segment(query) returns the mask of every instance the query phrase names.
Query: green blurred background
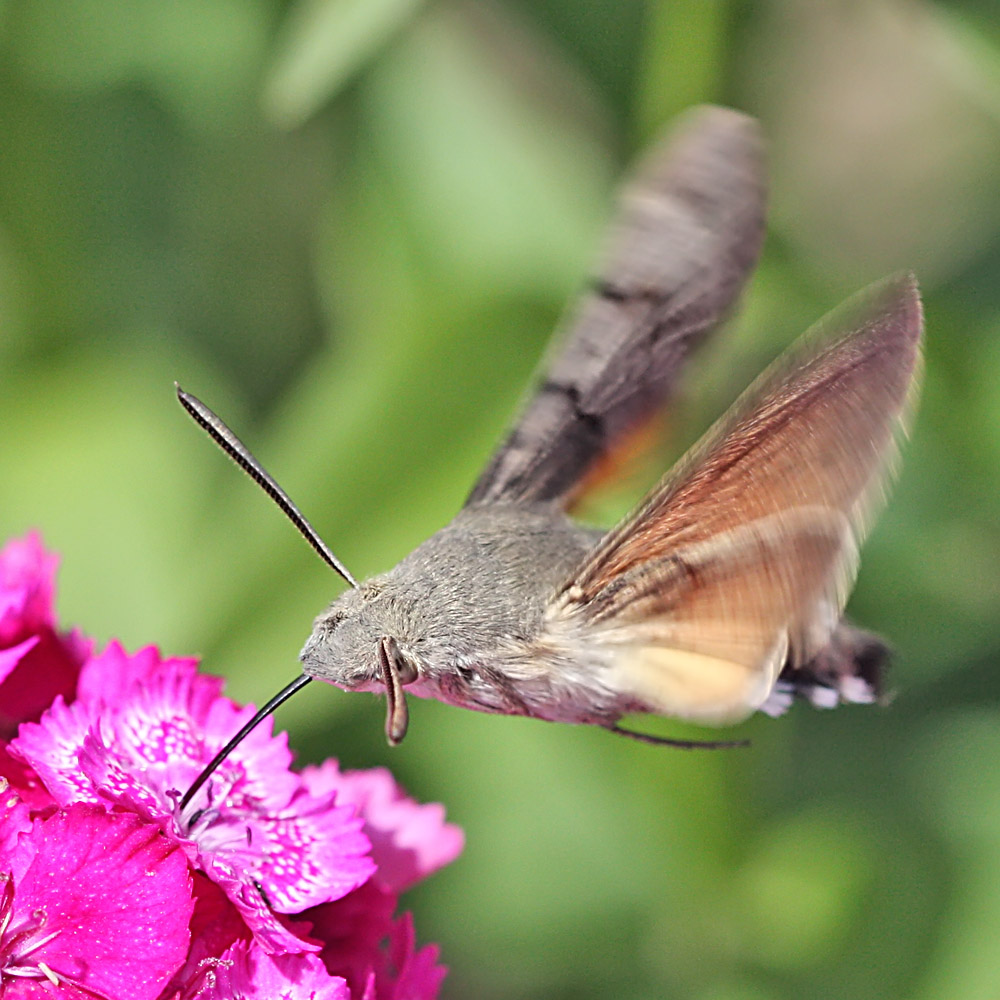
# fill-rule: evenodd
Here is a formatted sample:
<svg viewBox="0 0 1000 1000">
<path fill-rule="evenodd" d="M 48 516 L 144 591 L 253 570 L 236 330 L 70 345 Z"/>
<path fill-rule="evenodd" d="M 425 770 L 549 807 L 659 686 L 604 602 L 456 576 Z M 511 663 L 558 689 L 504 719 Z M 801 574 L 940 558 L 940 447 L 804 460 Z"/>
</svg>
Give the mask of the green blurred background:
<svg viewBox="0 0 1000 1000">
<path fill-rule="evenodd" d="M 388 567 L 452 515 L 509 418 L 554 324 L 592 257 L 623 165 L 676 113 L 699 100 L 732 104 L 760 116 L 771 144 L 772 207 L 765 256 L 737 318 L 695 359 L 662 450 L 588 511 L 608 521 L 620 513 L 781 347 L 848 293 L 899 267 L 914 267 L 927 295 L 927 371 L 922 406 L 894 500 L 869 544 L 850 614 L 890 638 L 897 651 L 891 708 L 794 712 L 745 724 L 752 751 L 693 755 L 658 751 L 590 731 L 417 704 L 406 744 L 386 749 L 379 702 L 315 686 L 279 714 L 304 759 L 335 755 L 351 767 L 387 763 L 417 796 L 443 801 L 469 837 L 464 857 L 411 895 L 420 939 L 442 942 L 452 998 L 996 998 L 1000 984 L 1000 49 L 995 2 L 791 2 L 511 0 L 493 3 L 404 0 L 8 0 L 0 6 L 0 527 L 4 536 L 36 526 L 62 555 L 61 616 L 96 636 L 202 656 L 238 699 L 260 701 L 291 676 L 312 618 L 340 587 L 284 520 L 194 427 L 173 399 L 173 379 L 204 397 L 240 431 L 358 576 Z"/>
</svg>

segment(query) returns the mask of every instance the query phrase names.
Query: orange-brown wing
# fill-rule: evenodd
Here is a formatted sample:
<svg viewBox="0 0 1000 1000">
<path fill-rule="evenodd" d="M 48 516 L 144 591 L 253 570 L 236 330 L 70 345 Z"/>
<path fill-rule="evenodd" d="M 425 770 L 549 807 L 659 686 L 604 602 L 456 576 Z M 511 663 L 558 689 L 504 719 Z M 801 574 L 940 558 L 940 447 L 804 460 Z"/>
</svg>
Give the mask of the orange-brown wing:
<svg viewBox="0 0 1000 1000">
<path fill-rule="evenodd" d="M 569 636 L 605 649 L 613 681 L 647 702 L 653 711 L 709 721 L 726 721 L 749 713 L 763 701 L 787 656 L 800 665 L 824 645 L 839 620 L 856 572 L 857 548 L 878 505 L 919 367 L 922 320 L 918 294 L 912 276 L 897 276 L 868 289 L 829 316 L 772 365 L 630 516 L 607 536 L 554 598 L 546 614 L 549 633 L 563 641 Z"/>
</svg>

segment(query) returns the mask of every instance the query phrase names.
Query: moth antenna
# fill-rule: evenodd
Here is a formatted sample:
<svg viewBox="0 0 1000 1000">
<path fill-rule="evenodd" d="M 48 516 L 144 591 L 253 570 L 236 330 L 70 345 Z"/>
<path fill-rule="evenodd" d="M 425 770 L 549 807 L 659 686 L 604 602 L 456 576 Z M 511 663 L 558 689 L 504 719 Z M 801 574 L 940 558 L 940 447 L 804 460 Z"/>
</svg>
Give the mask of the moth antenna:
<svg viewBox="0 0 1000 1000">
<path fill-rule="evenodd" d="M 265 703 L 256 713 L 216 755 L 198 776 L 180 800 L 180 808 L 182 812 L 214 772 L 251 731 L 270 714 L 314 678 L 302 673 Z"/>
<path fill-rule="evenodd" d="M 612 733 L 651 745 L 664 746 L 688 750 L 715 750 L 745 748 L 750 746 L 750 740 L 720 741 L 706 741 L 673 739 L 637 732 L 622 728 L 616 725 L 605 726 Z"/>
<path fill-rule="evenodd" d="M 208 407 L 196 397 L 186 392 L 175 382 L 178 400 L 191 416 L 228 455 L 258 484 L 285 514 L 325 562 L 354 588 L 358 588 L 358 582 L 333 553 L 306 518 L 288 496 L 228 426 Z"/>
</svg>

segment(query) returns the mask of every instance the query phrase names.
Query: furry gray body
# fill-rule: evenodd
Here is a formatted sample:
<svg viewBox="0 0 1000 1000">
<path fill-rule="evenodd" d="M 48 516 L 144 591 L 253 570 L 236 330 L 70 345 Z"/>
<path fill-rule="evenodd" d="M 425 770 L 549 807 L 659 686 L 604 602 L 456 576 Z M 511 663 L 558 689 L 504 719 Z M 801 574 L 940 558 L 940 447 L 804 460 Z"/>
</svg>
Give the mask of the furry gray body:
<svg viewBox="0 0 1000 1000">
<path fill-rule="evenodd" d="M 600 660 L 589 663 L 577 656 L 571 661 L 540 641 L 546 603 L 593 549 L 604 533 L 582 527 L 548 504 L 469 506 L 392 569 L 341 595 L 317 620 L 300 657 L 306 673 L 350 690 L 384 691 L 377 660 L 378 639 L 393 636 L 402 654 L 417 668 L 418 680 L 406 688 L 410 693 L 481 711 L 526 715 L 550 720 L 610 724 L 637 707 L 601 683 Z"/>
</svg>

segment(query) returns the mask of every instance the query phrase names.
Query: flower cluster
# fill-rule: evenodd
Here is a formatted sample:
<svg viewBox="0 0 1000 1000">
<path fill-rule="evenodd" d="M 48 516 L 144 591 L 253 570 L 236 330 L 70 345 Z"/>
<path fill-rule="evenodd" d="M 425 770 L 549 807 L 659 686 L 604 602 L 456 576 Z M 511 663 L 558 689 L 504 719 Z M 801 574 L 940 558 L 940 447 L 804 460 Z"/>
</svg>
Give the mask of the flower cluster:
<svg viewBox="0 0 1000 1000">
<path fill-rule="evenodd" d="M 417 949 L 410 915 L 395 918 L 399 893 L 456 857 L 462 847 L 462 832 L 445 821 L 442 806 L 415 804 L 386 771 L 342 772 L 332 760 L 294 773 L 285 736 L 273 736 L 267 722 L 252 733 L 184 809 L 180 797 L 212 757 L 254 712 L 222 696 L 220 679 L 198 673 L 195 660 L 161 656 L 152 646 L 129 655 L 116 641 L 99 652 L 80 634 L 59 632 L 53 614 L 54 559 L 32 534 L 0 550 L 0 994 L 5 998 L 59 996 L 138 1000 L 221 1000 L 232 997 L 304 1000 L 433 1000 L 444 976 L 434 945 Z"/>
</svg>

